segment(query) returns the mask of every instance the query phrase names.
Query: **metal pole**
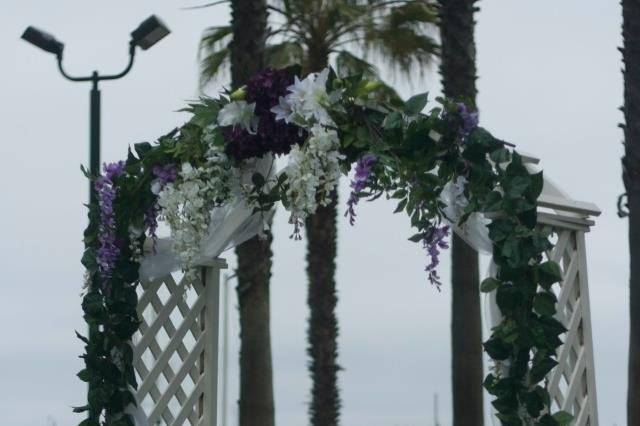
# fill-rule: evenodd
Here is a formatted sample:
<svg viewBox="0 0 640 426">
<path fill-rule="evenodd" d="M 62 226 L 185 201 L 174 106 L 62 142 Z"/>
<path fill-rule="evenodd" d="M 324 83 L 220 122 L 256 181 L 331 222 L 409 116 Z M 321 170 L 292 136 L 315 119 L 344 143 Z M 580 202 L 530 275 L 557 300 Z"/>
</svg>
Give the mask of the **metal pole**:
<svg viewBox="0 0 640 426">
<path fill-rule="evenodd" d="M 89 164 L 91 176 L 97 176 L 100 171 L 100 123 L 101 105 L 100 92 L 98 88 L 99 76 L 95 70 L 92 75 L 92 88 L 90 92 L 90 129 Z M 89 198 L 92 205 L 97 202 L 92 179 L 89 182 Z M 89 325 L 88 330 L 89 339 L 93 341 L 95 335 L 98 331 L 96 327 Z M 89 398 L 92 396 L 92 386 L 89 382 L 88 389 Z M 97 419 L 97 413 L 89 413 L 89 418 Z"/>
<path fill-rule="evenodd" d="M 90 172 L 92 176 L 97 176 L 100 172 L 100 125 L 101 103 L 101 94 L 98 88 L 99 77 L 97 72 L 94 70 L 92 77 L 92 88 L 90 92 L 90 151 L 89 156 Z M 90 181 L 90 199 L 91 203 L 95 203 L 95 192 L 92 187 L 92 183 Z"/>
</svg>

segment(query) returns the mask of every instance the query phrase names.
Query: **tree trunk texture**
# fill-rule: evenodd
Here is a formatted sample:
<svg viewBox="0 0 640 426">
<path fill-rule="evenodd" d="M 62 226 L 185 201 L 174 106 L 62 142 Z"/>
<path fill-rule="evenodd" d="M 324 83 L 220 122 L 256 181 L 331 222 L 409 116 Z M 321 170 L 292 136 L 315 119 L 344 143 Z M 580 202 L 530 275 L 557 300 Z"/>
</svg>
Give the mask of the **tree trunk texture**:
<svg viewBox="0 0 640 426">
<path fill-rule="evenodd" d="M 453 426 L 477 426 L 483 424 L 483 372 L 482 327 L 480 304 L 478 254 L 460 238 L 454 235 L 452 242 L 452 320 L 451 324 L 452 358 Z M 446 97 L 460 99 L 475 108 L 477 91 L 475 83 L 476 77 L 474 27 L 475 0 L 440 0 L 440 28 L 442 49 L 440 71 L 442 78 L 443 90 Z"/>
<path fill-rule="evenodd" d="M 341 404 L 337 380 L 337 375 L 340 367 L 337 363 L 338 349 L 337 351 L 338 322 L 335 312 L 337 298 L 335 277 L 337 249 L 337 191 L 332 192 L 330 206 L 319 206 L 315 214 L 306 219 L 306 226 L 307 245 L 308 304 L 310 311 L 307 352 L 310 358 L 309 366 L 312 382 L 311 402 L 309 406 L 310 426 L 337 426 L 339 422 Z M 304 68 L 306 72 L 318 72 L 328 65 L 329 50 L 323 39 L 314 39 L 309 42 L 307 58 Z"/>
<path fill-rule="evenodd" d="M 630 280 L 630 331 L 628 377 L 627 422 L 628 426 L 640 426 L 640 0 L 622 0 L 623 14 L 623 35 L 624 87 L 625 145 L 625 153 L 622 161 L 623 165 L 623 179 L 627 195 L 629 218 Z"/>
<path fill-rule="evenodd" d="M 272 361 L 270 334 L 270 300 L 269 283 L 271 275 L 272 257 L 271 244 L 272 238 L 269 233 L 264 241 L 255 237 L 235 248 L 238 263 L 237 274 L 237 292 L 239 308 L 240 334 L 240 375 L 239 426 L 275 426 Z M 266 0 L 232 0 L 231 9 L 233 32 L 233 39 L 231 43 L 231 66 L 232 86 L 236 88 L 241 87 L 251 75 L 263 68 L 267 29 L 267 9 Z"/>
</svg>

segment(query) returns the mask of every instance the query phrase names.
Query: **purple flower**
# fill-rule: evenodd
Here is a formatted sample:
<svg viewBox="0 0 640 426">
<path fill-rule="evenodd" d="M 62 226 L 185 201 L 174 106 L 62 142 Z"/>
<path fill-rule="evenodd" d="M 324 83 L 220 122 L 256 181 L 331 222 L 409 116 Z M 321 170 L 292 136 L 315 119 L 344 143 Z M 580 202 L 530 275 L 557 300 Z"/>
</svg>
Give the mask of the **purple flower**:
<svg viewBox="0 0 640 426">
<path fill-rule="evenodd" d="M 469 134 L 476 128 L 478 127 L 479 121 L 479 116 L 477 111 L 472 111 L 463 103 L 458 103 L 458 110 L 462 123 L 460 129 L 460 133 L 464 141 Z"/>
<path fill-rule="evenodd" d="M 254 157 L 260 157 L 269 152 L 276 154 L 287 154 L 294 144 L 300 144 L 307 138 L 307 132 L 294 125 L 288 124 L 283 121 L 276 121 L 271 109 L 279 103 L 279 98 L 287 95 L 287 88 L 294 83 L 294 76 L 287 70 L 266 69 L 256 74 L 248 80 L 246 87 L 246 102 L 255 104 L 255 114 L 258 119 L 258 126 L 255 134 L 251 134 L 240 126 L 227 126 L 220 129 L 227 143 L 225 153 L 238 161 Z"/>
<path fill-rule="evenodd" d="M 428 279 L 432 285 L 436 285 L 438 289 L 441 285 L 440 277 L 437 272 L 437 268 L 440 262 L 439 256 L 442 249 L 447 249 L 450 247 L 445 239 L 449 236 L 450 226 L 444 225 L 440 227 L 434 226 L 425 231 L 422 239 L 423 247 L 427 252 L 429 259 L 429 263 L 424 270 L 428 273 Z"/>
<path fill-rule="evenodd" d="M 107 164 L 103 165 L 104 174 L 98 177 L 94 184 L 94 188 L 97 193 L 98 203 L 100 211 L 100 222 L 98 232 L 98 237 L 99 247 L 97 255 L 97 259 L 98 269 L 104 282 L 111 278 L 113 270 L 119 254 L 120 250 L 115 231 L 116 225 L 113 206 L 117 193 L 116 188 L 114 183 L 114 179 L 123 174 L 125 163 L 121 160 L 120 162 Z"/>
<path fill-rule="evenodd" d="M 152 250 L 155 255 L 157 248 L 157 236 L 156 232 L 158 227 L 158 223 L 157 218 L 159 212 L 159 208 L 156 202 L 146 211 L 145 215 L 144 222 L 147 229 L 150 237 L 152 240 Z"/>
<path fill-rule="evenodd" d="M 103 166 L 105 174 L 105 177 L 111 181 L 116 177 L 121 175 L 124 171 L 125 163 L 123 160 L 114 163 L 104 164 Z"/>
<path fill-rule="evenodd" d="M 178 174 L 178 170 L 176 164 L 167 164 L 162 166 L 154 166 L 152 170 L 152 174 L 156 177 L 151 183 L 151 192 L 156 195 L 158 195 L 167 183 L 174 182 L 177 178 Z"/>
<path fill-rule="evenodd" d="M 162 180 L 166 184 L 174 181 L 177 179 L 178 171 L 176 164 L 167 164 L 162 166 L 154 166 L 152 170 L 153 175 L 157 178 Z"/>
<path fill-rule="evenodd" d="M 350 185 L 352 189 L 347 204 L 348 208 L 345 213 L 345 217 L 349 217 L 349 222 L 352 227 L 355 223 L 355 219 L 356 215 L 354 207 L 359 201 L 359 193 L 364 190 L 371 175 L 372 168 L 378 159 L 374 154 L 368 153 L 362 156 L 356 163 L 354 179 L 352 180 Z"/>
</svg>

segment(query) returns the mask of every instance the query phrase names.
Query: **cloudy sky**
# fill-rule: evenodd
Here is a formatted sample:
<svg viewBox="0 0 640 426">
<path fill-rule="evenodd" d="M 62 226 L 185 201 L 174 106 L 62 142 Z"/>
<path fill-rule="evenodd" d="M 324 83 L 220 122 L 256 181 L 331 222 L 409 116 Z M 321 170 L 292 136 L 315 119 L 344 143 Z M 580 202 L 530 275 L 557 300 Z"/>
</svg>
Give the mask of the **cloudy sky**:
<svg viewBox="0 0 640 426">
<path fill-rule="evenodd" d="M 82 350 L 72 331 L 83 329 L 80 306 L 82 232 L 87 185 L 78 168 L 88 157 L 88 86 L 65 81 L 56 71 L 54 58 L 18 39 L 27 24 L 45 28 L 66 43 L 65 62 L 69 72 L 116 71 L 126 63 L 129 32 L 146 16 L 156 13 L 168 23 L 174 33 L 151 50 L 140 53 L 132 73 L 122 81 L 103 83 L 103 159 L 122 159 L 129 143 L 152 139 L 184 121 L 185 115 L 175 112 L 197 94 L 197 42 L 204 27 L 228 22 L 226 6 L 190 12 L 180 8 L 197 3 L 187 0 L 89 1 L 3 0 L 0 15 L 0 49 L 4 57 L 0 73 L 0 119 L 4 136 L 0 148 L 0 191 L 3 199 L 0 211 L 0 337 L 0 424 L 17 426 L 70 425 L 79 419 L 68 408 L 83 402 L 84 387 L 74 375 L 82 366 L 77 356 Z M 615 215 L 615 201 L 622 188 L 620 180 L 621 133 L 616 124 L 621 121 L 622 85 L 620 53 L 620 8 L 616 1 L 586 0 L 482 0 L 477 29 L 479 103 L 482 123 L 498 136 L 541 158 L 545 172 L 577 199 L 596 202 L 604 212 L 587 238 L 600 420 L 603 425 L 624 424 L 625 415 L 628 314 L 626 223 Z M 383 201 L 361 207 L 355 228 L 341 220 L 338 264 L 341 386 L 344 406 L 342 424 L 349 426 L 416 426 L 433 424 L 433 395 L 439 394 L 441 425 L 450 425 L 450 293 L 446 285 L 440 294 L 427 284 L 423 273 L 424 255 L 418 246 L 406 241 L 409 232 L 406 218 L 391 214 L 393 206 Z M 280 426 L 305 425 L 309 383 L 306 372 L 305 333 L 307 311 L 304 266 L 305 243 L 290 241 L 284 213 L 276 216 L 272 289 L 272 325 L 277 421 Z M 232 308 L 230 387 L 230 425 L 236 422 L 237 374 L 237 320 Z M 412 88 L 400 79 L 396 82 L 405 96 L 416 90 L 439 93 L 439 80 L 431 69 L 428 80 Z M 447 283 L 449 264 L 446 260 L 440 269 Z"/>
</svg>

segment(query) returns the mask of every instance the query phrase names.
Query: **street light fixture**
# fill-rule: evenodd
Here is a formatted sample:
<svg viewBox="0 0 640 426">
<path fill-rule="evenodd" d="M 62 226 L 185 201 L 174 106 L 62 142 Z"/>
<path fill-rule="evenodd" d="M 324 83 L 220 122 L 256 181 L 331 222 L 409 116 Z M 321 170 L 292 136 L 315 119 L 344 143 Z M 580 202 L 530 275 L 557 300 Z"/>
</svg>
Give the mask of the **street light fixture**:
<svg viewBox="0 0 640 426">
<path fill-rule="evenodd" d="M 100 75 L 96 70 L 89 76 L 78 77 L 69 75 L 64 69 L 62 65 L 64 44 L 48 33 L 31 26 L 24 31 L 21 38 L 37 47 L 55 55 L 57 59 L 58 69 L 66 79 L 76 82 L 92 82 L 92 88 L 90 92 L 90 172 L 92 176 L 97 176 L 100 171 L 100 107 L 101 101 L 98 83 L 103 80 L 114 80 L 122 78 L 131 70 L 134 60 L 136 47 L 147 50 L 170 33 L 168 27 L 156 16 L 152 15 L 141 23 L 131 34 L 131 39 L 129 43 L 129 62 L 122 72 L 109 75 Z M 90 202 L 94 201 L 95 195 L 90 186 Z"/>
<path fill-rule="evenodd" d="M 152 15 L 140 24 L 131 34 L 131 43 L 140 47 L 144 50 L 148 49 L 170 33 L 170 31 L 162 21 L 154 15 Z"/>
<path fill-rule="evenodd" d="M 90 175 L 97 176 L 100 172 L 100 107 L 101 101 L 98 83 L 102 80 L 115 80 L 123 77 L 131 70 L 134 60 L 136 47 L 147 50 L 170 33 L 166 25 L 156 16 L 152 15 L 140 24 L 131 34 L 131 39 L 129 45 L 129 62 L 122 72 L 110 75 L 100 75 L 96 70 L 89 76 L 75 77 L 66 73 L 62 64 L 64 44 L 56 39 L 51 35 L 30 25 L 24 32 L 21 38 L 37 47 L 55 55 L 57 59 L 58 69 L 66 79 L 76 82 L 92 82 L 92 87 L 90 93 Z M 96 194 L 90 181 L 89 194 L 91 204 L 96 203 Z M 89 326 L 89 337 L 98 332 L 97 326 Z M 89 388 L 89 395 L 92 391 L 90 383 Z M 90 413 L 90 416 L 95 416 L 95 413 Z"/>
<path fill-rule="evenodd" d="M 31 26 L 30 26 L 23 32 L 22 38 L 32 44 L 46 51 L 54 54 L 58 57 L 61 57 L 63 52 L 64 44 L 58 41 L 50 34 Z"/>
</svg>

